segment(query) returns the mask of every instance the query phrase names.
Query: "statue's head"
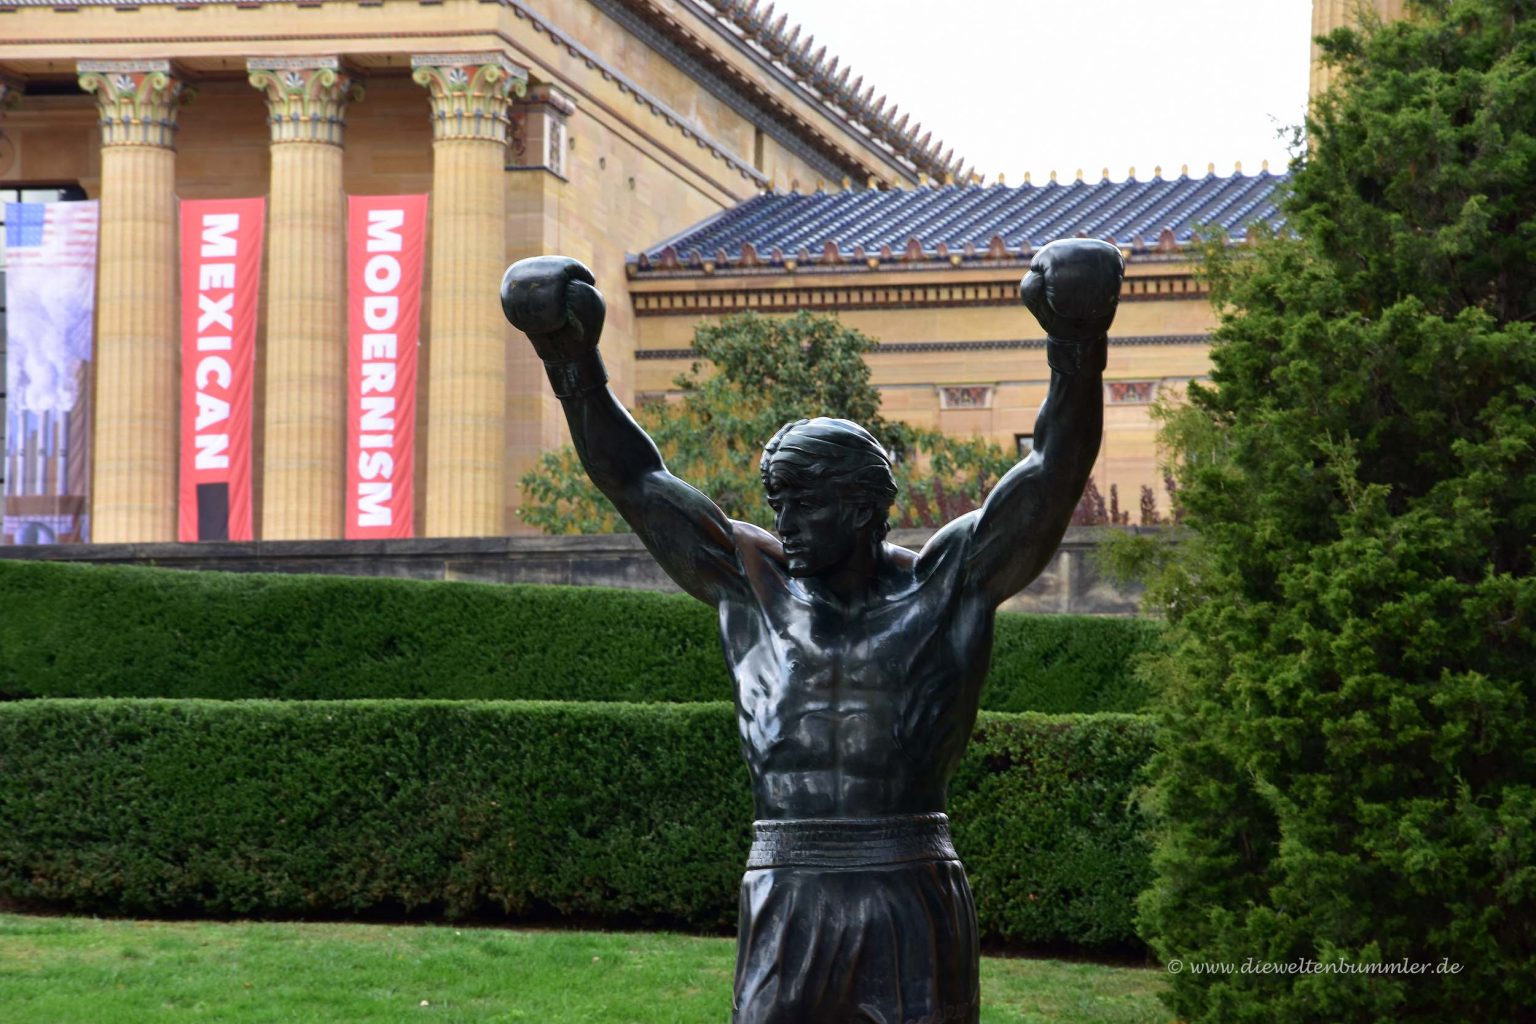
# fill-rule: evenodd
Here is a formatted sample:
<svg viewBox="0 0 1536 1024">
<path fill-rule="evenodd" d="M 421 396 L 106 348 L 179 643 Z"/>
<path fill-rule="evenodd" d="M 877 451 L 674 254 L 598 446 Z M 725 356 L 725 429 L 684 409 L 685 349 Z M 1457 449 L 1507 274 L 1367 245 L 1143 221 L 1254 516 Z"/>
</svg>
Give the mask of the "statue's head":
<svg viewBox="0 0 1536 1024">
<path fill-rule="evenodd" d="M 862 547 L 878 546 L 889 529 L 888 514 L 897 492 L 889 454 L 864 428 L 848 420 L 822 417 L 786 423 L 765 446 L 760 466 L 764 485 L 775 514 L 775 527 L 783 542 L 791 576 L 816 576 L 841 566 Z"/>
</svg>

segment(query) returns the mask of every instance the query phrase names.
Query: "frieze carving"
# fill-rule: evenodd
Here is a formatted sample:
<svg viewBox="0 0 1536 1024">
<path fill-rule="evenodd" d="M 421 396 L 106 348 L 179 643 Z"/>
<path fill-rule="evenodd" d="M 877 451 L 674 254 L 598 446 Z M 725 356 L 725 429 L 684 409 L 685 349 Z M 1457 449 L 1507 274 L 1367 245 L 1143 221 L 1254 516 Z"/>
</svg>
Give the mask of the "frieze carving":
<svg viewBox="0 0 1536 1024">
<path fill-rule="evenodd" d="M 1046 338 L 1030 339 L 925 341 L 919 342 L 882 342 L 879 349 L 882 354 L 911 353 L 1015 351 L 1045 350 Z M 1112 347 L 1143 346 L 1209 345 L 1210 335 L 1171 335 L 1119 336 L 1110 340 Z M 637 350 L 635 360 L 690 360 L 696 357 L 691 348 L 657 348 Z M 1207 381 L 1205 376 L 1190 379 Z"/>
<path fill-rule="evenodd" d="M 179 107 L 190 98 L 190 93 L 172 71 L 169 62 L 163 61 L 82 61 L 77 64 L 78 81 L 81 88 L 95 96 L 99 111 L 103 146 L 132 145 L 173 148 Z"/>
<path fill-rule="evenodd" d="M 513 110 L 509 118 L 509 152 L 508 156 L 509 166 L 524 166 L 528 164 L 527 154 L 528 140 L 528 127 L 526 113 Z"/>
<path fill-rule="evenodd" d="M 509 103 L 512 97 L 525 95 L 527 87 L 527 71 L 497 53 L 422 55 L 412 58 L 412 79 L 430 90 L 434 140 L 467 139 L 494 141 L 506 146 L 510 135 Z"/>
<path fill-rule="evenodd" d="M 265 92 L 269 115 L 272 142 L 309 142 L 336 145 L 342 145 L 347 102 L 362 98 L 362 89 L 340 65 L 335 57 L 304 58 L 254 58 L 246 61 L 250 84 Z"/>
<path fill-rule="evenodd" d="M 566 178 L 566 154 L 568 147 L 567 118 L 577 110 L 574 99 L 552 84 L 540 83 L 530 87 L 523 99 L 513 105 L 511 115 L 512 145 L 508 165 L 517 168 L 543 168 L 561 177 Z"/>
<path fill-rule="evenodd" d="M 1017 301 L 1017 282 L 1009 281 L 953 284 L 891 284 L 865 285 L 853 282 L 845 286 L 808 286 L 792 289 L 769 289 L 745 287 L 739 290 L 684 292 L 637 292 L 633 297 L 636 316 L 721 315 L 745 310 L 812 309 L 920 308 L 1006 306 Z"/>
</svg>

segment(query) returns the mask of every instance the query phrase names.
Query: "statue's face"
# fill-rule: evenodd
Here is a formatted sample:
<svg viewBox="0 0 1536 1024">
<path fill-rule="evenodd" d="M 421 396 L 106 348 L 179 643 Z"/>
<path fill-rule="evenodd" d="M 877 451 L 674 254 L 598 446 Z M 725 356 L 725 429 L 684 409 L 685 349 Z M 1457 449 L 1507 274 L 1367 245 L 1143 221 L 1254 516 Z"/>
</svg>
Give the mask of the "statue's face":
<svg viewBox="0 0 1536 1024">
<path fill-rule="evenodd" d="M 870 520 L 869 509 L 843 501 L 833 485 L 823 482 L 808 486 L 797 486 L 781 480 L 773 473 L 768 493 L 769 503 L 775 514 L 775 529 L 782 541 L 787 559 L 789 574 L 794 577 L 813 577 L 835 571 L 857 551 Z"/>
</svg>

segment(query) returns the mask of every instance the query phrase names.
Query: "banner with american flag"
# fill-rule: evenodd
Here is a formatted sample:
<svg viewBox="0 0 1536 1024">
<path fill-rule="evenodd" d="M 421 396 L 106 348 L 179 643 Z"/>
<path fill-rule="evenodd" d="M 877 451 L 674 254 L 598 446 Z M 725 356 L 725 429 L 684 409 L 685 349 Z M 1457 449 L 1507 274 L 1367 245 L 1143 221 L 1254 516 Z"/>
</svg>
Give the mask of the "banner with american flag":
<svg viewBox="0 0 1536 1024">
<path fill-rule="evenodd" d="M 33 544 L 89 541 L 90 389 L 99 210 L 97 201 L 5 204 L 6 380 L 7 384 L 4 506 L 0 543 Z"/>
</svg>

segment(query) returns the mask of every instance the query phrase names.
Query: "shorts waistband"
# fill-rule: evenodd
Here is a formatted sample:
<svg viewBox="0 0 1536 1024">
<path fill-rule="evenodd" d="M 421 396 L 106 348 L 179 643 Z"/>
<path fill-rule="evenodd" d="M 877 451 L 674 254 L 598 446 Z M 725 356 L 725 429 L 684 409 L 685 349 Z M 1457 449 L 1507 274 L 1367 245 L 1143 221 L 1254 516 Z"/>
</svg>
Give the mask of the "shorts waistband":
<svg viewBox="0 0 1536 1024">
<path fill-rule="evenodd" d="M 929 813 L 875 818 L 759 820 L 754 822 L 754 838 L 747 864 L 747 870 L 778 867 L 856 867 L 959 859 L 950 837 L 947 814 Z"/>
</svg>

